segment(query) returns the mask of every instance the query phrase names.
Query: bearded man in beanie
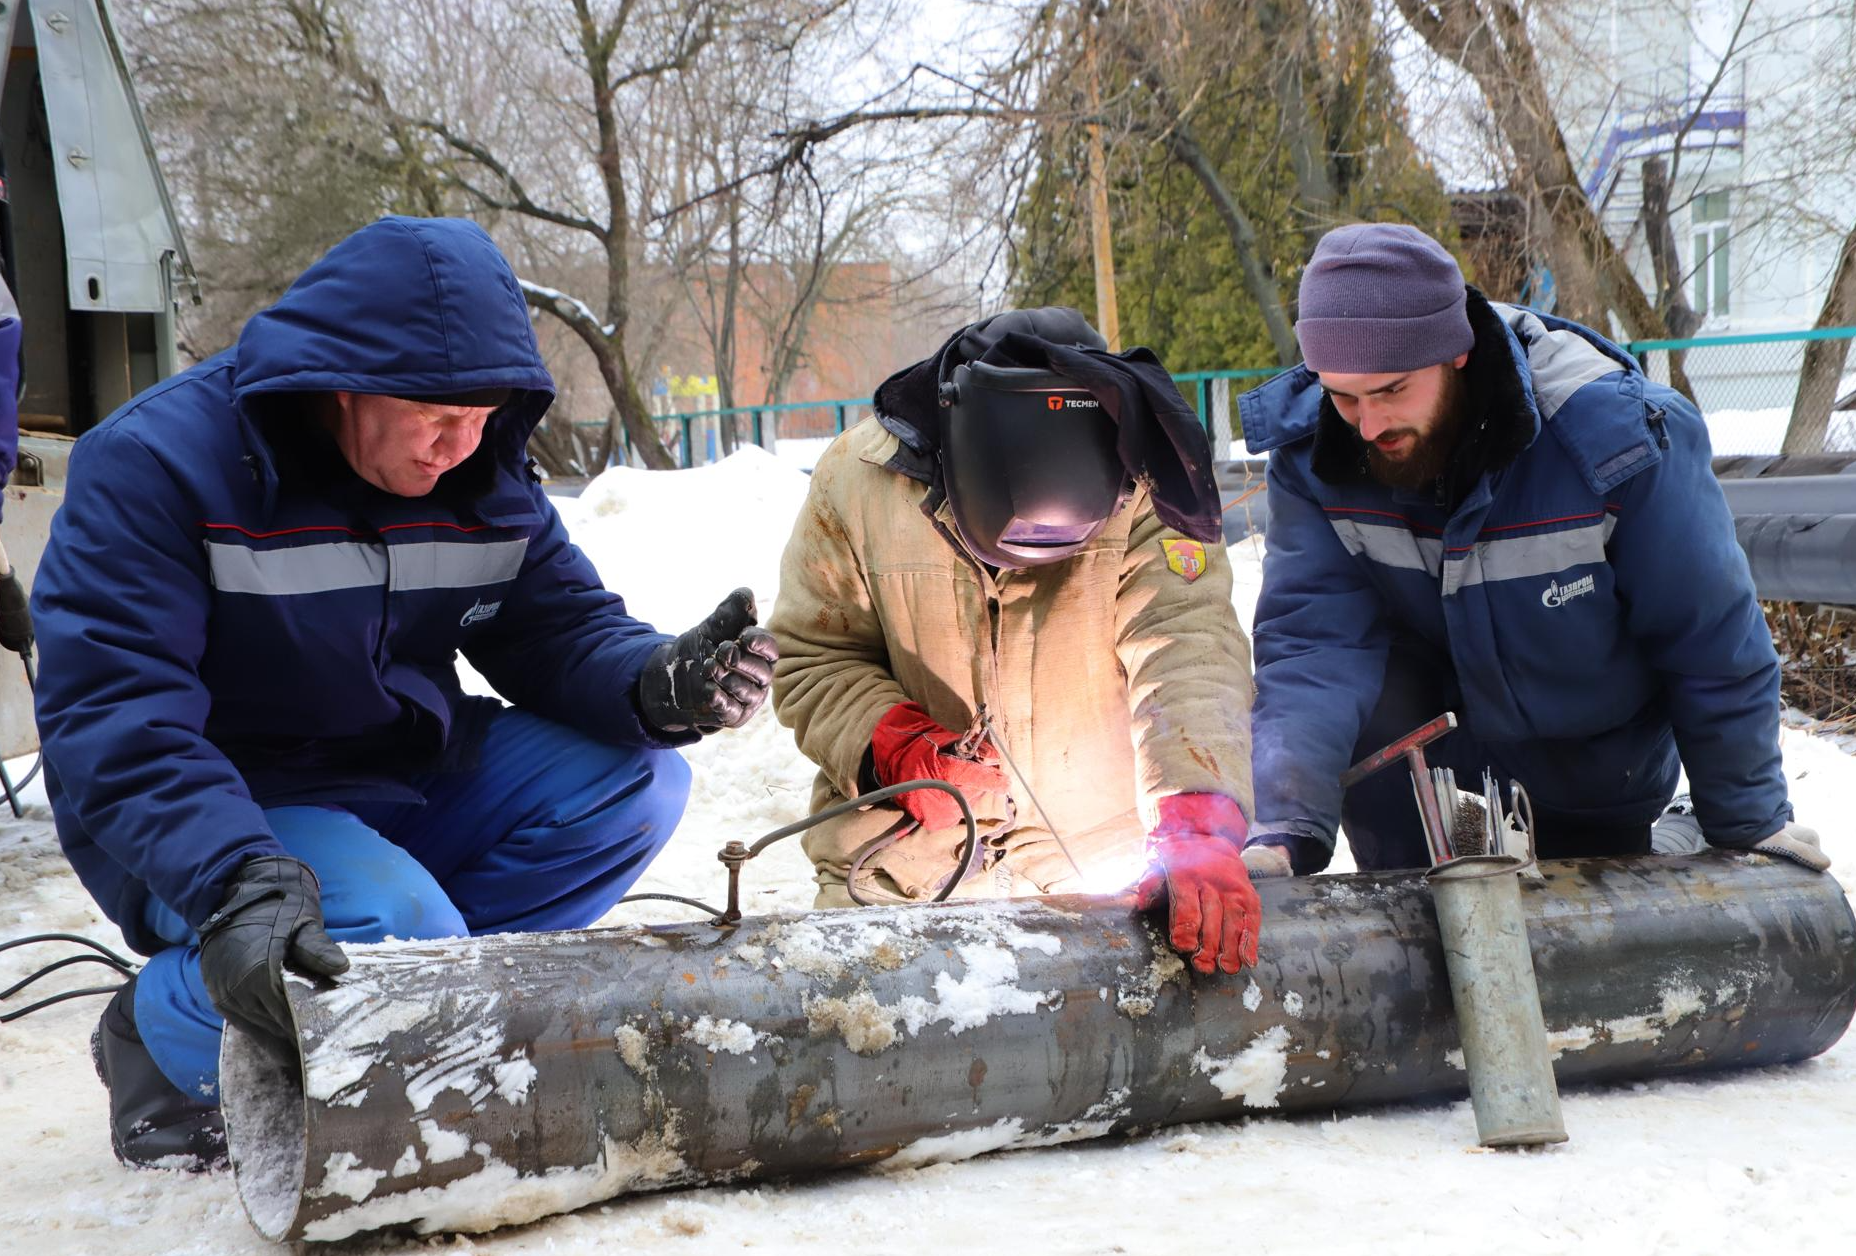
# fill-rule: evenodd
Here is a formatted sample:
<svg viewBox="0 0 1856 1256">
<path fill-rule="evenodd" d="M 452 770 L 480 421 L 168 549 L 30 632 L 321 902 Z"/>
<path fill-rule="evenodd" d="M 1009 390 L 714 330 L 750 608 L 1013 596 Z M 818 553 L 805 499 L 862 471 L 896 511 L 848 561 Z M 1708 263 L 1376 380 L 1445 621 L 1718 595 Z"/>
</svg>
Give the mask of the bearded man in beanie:
<svg viewBox="0 0 1856 1256">
<path fill-rule="evenodd" d="M 1549 858 L 1649 853 L 1652 829 L 1686 767 L 1698 825 L 1713 846 L 1758 849 L 1821 871 L 1829 865 L 1813 831 L 1794 822 L 1778 751 L 1778 661 L 1710 461 L 1708 433 L 1696 408 L 1675 391 L 1647 379 L 1631 356 L 1591 329 L 1526 308 L 1492 303 L 1466 284 L 1455 261 L 1437 242 L 1408 225 L 1341 227 L 1322 238 L 1302 279 L 1297 332 L 1306 361 L 1240 399 L 1247 446 L 1269 456 L 1267 555 L 1254 628 L 1257 690 L 1253 760 L 1258 812 L 1244 856 L 1254 874 L 1313 873 L 1328 865 L 1339 824 L 1361 869 L 1418 867 L 1430 861 L 1407 772 L 1390 768 L 1343 792 L 1338 779 L 1349 764 L 1449 709 L 1461 726 L 1426 749 L 1430 762 L 1478 790 L 1484 770 L 1526 786 L 1536 818 L 1538 855 Z"/>
<path fill-rule="evenodd" d="M 88 891 L 148 963 L 109 1002 L 91 1044 L 110 1102 L 112 1148 L 126 1165 L 207 1168 L 223 1160 L 225 1139 L 216 1103 L 222 1026 L 294 1043 L 284 970 L 334 978 L 349 967 L 339 943 L 585 927 L 607 912 L 668 840 L 684 811 L 690 776 L 676 748 L 747 719 L 763 702 L 778 652 L 740 589 L 700 626 L 672 639 L 631 616 L 569 539 L 524 450 L 554 395 L 515 275 L 483 229 L 465 220 L 385 218 L 347 237 L 245 326 L 235 346 L 144 392 L 80 439 L 32 595 L 42 663 L 36 699 L 48 794 L 62 848 Z M 462 692 L 455 662 L 460 654 L 513 706 Z"/>
<path fill-rule="evenodd" d="M 933 779 L 958 787 L 979 817 L 979 849 L 970 851 L 959 805 L 947 794 L 921 789 L 814 826 L 804 841 L 817 870 L 818 906 L 1120 889 L 1137 876 L 1140 906 L 1167 904 L 1170 940 L 1202 973 L 1256 962 L 1258 900 L 1239 854 L 1249 811 L 1249 649 L 1235 615 L 1207 434 L 1150 350 L 1113 354 L 1074 309 L 1012 311 L 958 330 L 938 351 L 878 387 L 874 415 L 843 434 L 820 459 L 782 563 L 781 592 L 770 623 L 783 648 L 774 681 L 774 710 L 818 768 L 814 810 L 908 780 Z"/>
</svg>

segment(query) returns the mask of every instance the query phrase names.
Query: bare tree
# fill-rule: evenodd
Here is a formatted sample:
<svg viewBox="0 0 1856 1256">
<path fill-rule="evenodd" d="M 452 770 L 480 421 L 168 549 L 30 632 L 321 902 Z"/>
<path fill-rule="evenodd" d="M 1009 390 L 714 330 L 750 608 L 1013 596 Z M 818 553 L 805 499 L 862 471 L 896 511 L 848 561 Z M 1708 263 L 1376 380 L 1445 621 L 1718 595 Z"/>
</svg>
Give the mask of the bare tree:
<svg viewBox="0 0 1856 1256">
<path fill-rule="evenodd" d="M 597 260 L 603 294 L 590 301 L 556 285 L 525 281 L 522 288 L 529 304 L 569 329 L 590 355 L 612 403 L 610 422 L 591 451 L 592 469 L 603 466 L 622 437 L 648 467 L 674 466 L 644 405 L 635 339 L 639 270 L 648 243 L 638 228 L 647 215 L 649 169 L 638 157 L 649 138 L 635 128 L 651 97 L 712 59 L 737 68 L 755 57 L 791 58 L 810 32 L 843 6 L 845 0 L 751 4 L 744 0 L 555 0 L 529 7 L 506 37 L 519 34 L 539 62 L 529 103 L 559 116 L 554 129 L 538 134 L 533 119 L 508 119 L 498 136 L 487 133 L 481 118 L 396 91 L 375 60 L 360 55 L 353 31 L 354 14 L 333 0 L 278 0 L 314 38 L 326 61 L 374 103 L 382 125 L 396 138 L 406 130 L 426 140 L 438 186 L 494 220 L 524 225 L 530 239 L 564 259 L 583 254 Z M 520 55 L 523 47 L 477 48 L 489 56 Z"/>
<path fill-rule="evenodd" d="M 418 153 L 383 133 L 366 100 L 309 45 L 292 14 L 278 5 L 227 5 L 198 0 L 149 0 L 126 11 L 123 31 L 148 117 L 202 281 L 204 303 L 182 307 L 181 349 L 196 361 L 229 344 L 251 313 L 276 299 L 303 268 L 351 231 L 387 212 L 440 213 L 446 206 Z"/>
<path fill-rule="evenodd" d="M 1651 257 L 1655 284 L 1655 303 L 1672 337 L 1687 337 L 1702 323 L 1702 317 L 1693 308 L 1687 297 L 1687 277 L 1676 242 L 1673 225 L 1670 163 L 1660 156 L 1644 158 L 1641 168 L 1642 202 L 1639 217 Z"/>
<path fill-rule="evenodd" d="M 672 170 L 671 207 L 654 216 L 678 282 L 708 344 L 721 411 L 732 411 L 745 400 L 739 393 L 743 350 L 757 352 L 766 378 L 760 402 L 777 401 L 804 358 L 814 313 L 826 299 L 877 299 L 885 293 L 852 294 L 834 279 L 842 262 L 870 238 L 870 230 L 894 205 L 881 191 L 882 163 L 806 153 L 797 163 L 753 180 L 742 177 L 763 154 L 763 139 L 813 102 L 808 79 L 818 68 L 793 58 L 759 57 L 712 63 L 679 77 L 674 92 L 659 93 Z M 739 431 L 732 415 L 719 426 L 722 450 L 733 450 Z M 835 32 L 851 51 L 854 33 L 845 22 L 817 32 L 823 40 Z M 714 196 L 691 198 L 691 182 L 720 190 Z"/>
<path fill-rule="evenodd" d="M 565 324 L 590 352 L 615 406 L 613 420 L 595 454 L 595 467 L 603 466 L 622 432 L 648 467 L 675 466 L 650 419 L 626 343 L 632 315 L 633 209 L 624 149 L 625 127 L 619 112 L 624 92 L 690 69 L 717 37 L 719 26 L 738 15 L 733 5 L 716 2 L 657 7 L 626 1 L 596 10 L 593 0 L 569 0 L 562 24 L 577 69 L 583 73 L 581 108 L 590 111 L 593 127 L 589 174 L 604 204 L 582 205 L 569 198 L 537 199 L 511 164 L 460 127 L 438 118 L 416 118 L 416 125 L 438 139 L 453 159 L 449 179 L 478 207 L 529 218 L 590 238 L 605 264 L 605 298 L 598 314 L 589 303 L 540 284 L 524 283 L 527 302 Z"/>
<path fill-rule="evenodd" d="M 1399 11 L 1435 54 L 1469 73 L 1482 93 L 1511 161 L 1517 190 L 1541 210 L 1546 245 L 1556 282 L 1558 308 L 1569 317 L 1602 330 L 1613 312 L 1632 339 L 1667 338 L 1670 329 L 1643 290 L 1621 252 L 1607 234 L 1573 165 L 1523 7 L 1515 0 L 1395 0 Z M 1675 369 L 1671 380 L 1685 392 L 1691 391 Z"/>
<path fill-rule="evenodd" d="M 1787 455 L 1821 453 L 1825 448 L 1829 419 L 1850 349 L 1850 339 L 1819 339 L 1806 343 L 1797 389 L 1780 453 Z M 1856 224 L 1843 239 L 1815 328 L 1856 326 Z"/>
</svg>

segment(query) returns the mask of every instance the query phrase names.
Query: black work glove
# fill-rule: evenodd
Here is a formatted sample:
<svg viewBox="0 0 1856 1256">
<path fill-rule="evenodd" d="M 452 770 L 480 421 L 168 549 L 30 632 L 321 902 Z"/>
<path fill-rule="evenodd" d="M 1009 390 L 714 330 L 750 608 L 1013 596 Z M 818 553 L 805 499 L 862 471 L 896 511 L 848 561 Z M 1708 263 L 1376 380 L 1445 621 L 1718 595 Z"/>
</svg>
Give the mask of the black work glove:
<svg viewBox="0 0 1856 1256">
<path fill-rule="evenodd" d="M 15 569 L 9 569 L 5 575 L 0 577 L 0 647 L 22 655 L 28 655 L 34 646 L 34 637 L 27 596 Z"/>
<path fill-rule="evenodd" d="M 300 861 L 282 855 L 252 858 L 238 868 L 224 902 L 199 930 L 201 975 L 213 1004 L 227 1020 L 254 1034 L 290 1043 L 296 1040 L 284 990 L 284 966 L 328 977 L 347 971 L 350 962 L 324 928 L 318 883 L 312 871 Z"/>
<path fill-rule="evenodd" d="M 694 731 L 703 735 L 744 724 L 765 701 L 780 652 L 772 634 L 757 626 L 754 593 L 743 587 L 732 592 L 703 623 L 657 648 L 647 661 L 639 682 L 638 701 L 645 720 L 664 734 Z"/>
</svg>

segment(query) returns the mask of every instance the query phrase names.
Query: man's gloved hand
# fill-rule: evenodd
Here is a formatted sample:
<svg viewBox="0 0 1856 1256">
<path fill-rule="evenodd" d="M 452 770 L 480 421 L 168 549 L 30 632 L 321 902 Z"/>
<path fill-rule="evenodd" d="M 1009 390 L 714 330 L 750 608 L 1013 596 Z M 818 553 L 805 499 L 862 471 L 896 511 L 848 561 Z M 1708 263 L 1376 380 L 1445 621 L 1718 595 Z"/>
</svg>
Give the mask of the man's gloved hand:
<svg viewBox="0 0 1856 1256">
<path fill-rule="evenodd" d="M 1832 860 L 1822 851 L 1819 835 L 1814 829 L 1791 820 L 1776 833 L 1757 843 L 1753 849 L 1762 853 L 1783 858 L 1817 872 L 1825 872 L 1830 866 Z"/>
<path fill-rule="evenodd" d="M 29 655 L 35 643 L 27 596 L 16 570 L 8 567 L 4 575 L 0 575 L 0 647 L 22 655 Z M 0 565 L 4 565 L 4 551 L 0 549 Z"/>
<path fill-rule="evenodd" d="M 1269 841 L 1269 834 L 1248 841 L 1242 851 L 1242 859 L 1251 878 L 1268 878 L 1287 877 L 1293 875 L 1291 856 L 1286 846 Z"/>
<path fill-rule="evenodd" d="M 1219 968 L 1229 974 L 1256 963 L 1260 903 L 1239 848 L 1248 827 L 1238 804 L 1221 794 L 1191 793 L 1161 798 L 1158 807 L 1161 818 L 1149 837 L 1150 866 L 1136 887 L 1136 906 L 1146 911 L 1165 898 L 1169 906 L 1169 941 L 1175 950 L 1190 957 L 1194 968 L 1205 974 Z"/>
<path fill-rule="evenodd" d="M 709 734 L 744 724 L 765 702 L 780 653 L 773 635 L 758 626 L 753 591 L 742 587 L 729 594 L 702 623 L 661 646 L 649 657 L 639 682 L 638 699 L 644 719 L 661 732 Z"/>
<path fill-rule="evenodd" d="M 349 969 L 349 960 L 325 930 L 320 905 L 319 885 L 312 871 L 300 861 L 282 855 L 250 858 L 238 868 L 224 902 L 199 930 L 201 975 L 213 1003 L 225 1018 L 251 1033 L 291 1042 L 295 1038 L 283 986 L 284 965 L 323 976 L 335 976 Z"/>
<path fill-rule="evenodd" d="M 986 795 L 998 796 L 991 809 L 1001 810 L 1010 786 L 999 763 L 999 755 L 988 739 L 979 741 L 974 759 L 962 758 L 952 752 L 963 737 L 933 721 L 917 703 L 900 703 L 888 709 L 872 733 L 872 764 L 878 784 L 887 786 L 918 779 L 940 779 L 958 788 L 976 813 L 982 811 L 981 798 Z M 927 830 L 950 828 L 963 822 L 956 800 L 941 791 L 923 789 L 901 794 L 892 800 Z"/>
</svg>

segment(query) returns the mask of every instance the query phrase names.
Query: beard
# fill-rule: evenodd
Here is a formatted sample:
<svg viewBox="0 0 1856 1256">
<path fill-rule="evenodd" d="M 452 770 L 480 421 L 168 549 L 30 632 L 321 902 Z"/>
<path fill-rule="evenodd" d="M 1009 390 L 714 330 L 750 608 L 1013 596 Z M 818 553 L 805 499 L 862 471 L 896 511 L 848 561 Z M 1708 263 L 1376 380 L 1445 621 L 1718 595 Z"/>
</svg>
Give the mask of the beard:
<svg viewBox="0 0 1856 1256">
<path fill-rule="evenodd" d="M 1386 487 L 1409 491 L 1422 490 L 1435 483 L 1444 475 L 1455 452 L 1463 424 L 1463 371 L 1446 369 L 1443 386 L 1428 425 L 1420 431 L 1408 452 L 1397 458 L 1389 457 L 1374 443 L 1363 439 L 1367 469 L 1372 478 Z"/>
</svg>

